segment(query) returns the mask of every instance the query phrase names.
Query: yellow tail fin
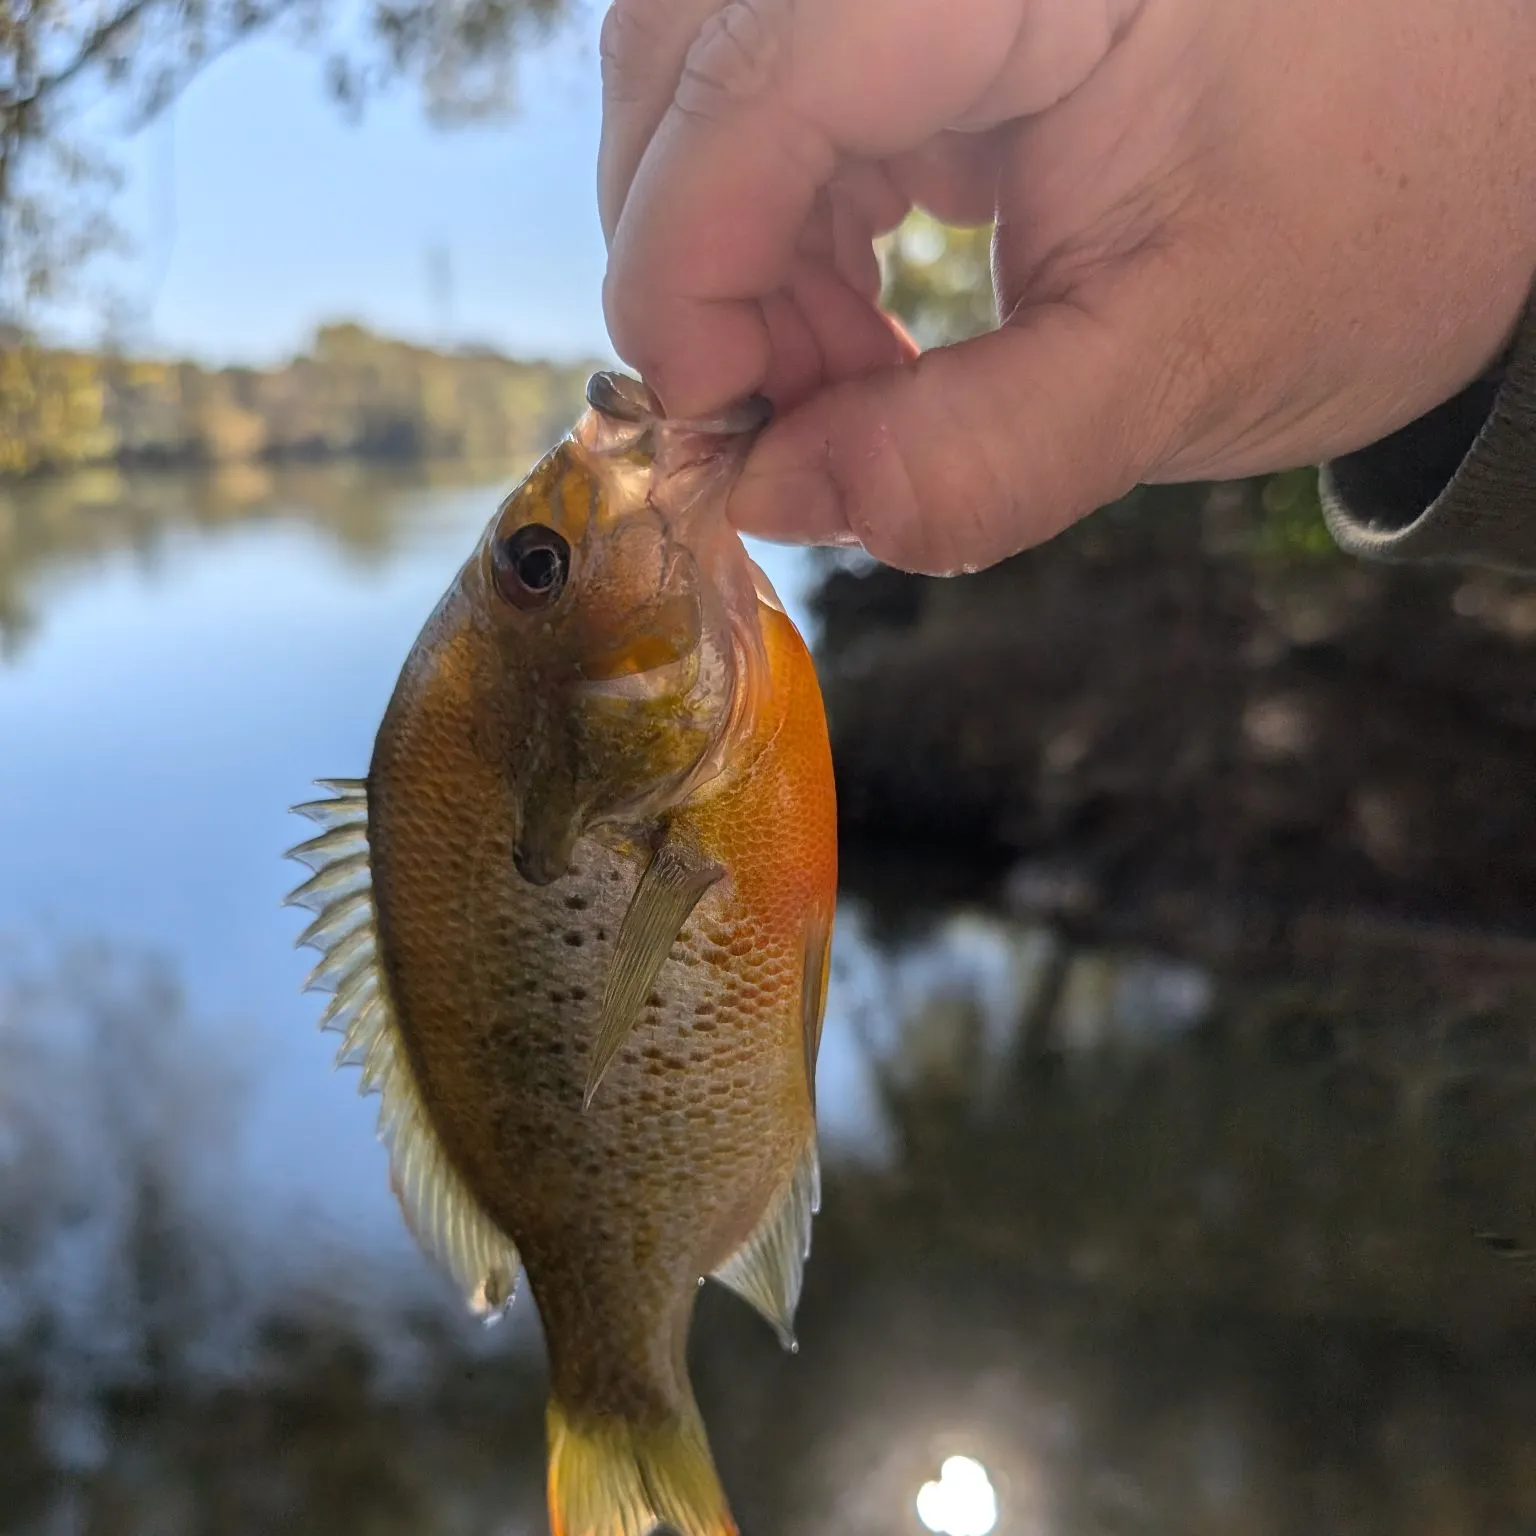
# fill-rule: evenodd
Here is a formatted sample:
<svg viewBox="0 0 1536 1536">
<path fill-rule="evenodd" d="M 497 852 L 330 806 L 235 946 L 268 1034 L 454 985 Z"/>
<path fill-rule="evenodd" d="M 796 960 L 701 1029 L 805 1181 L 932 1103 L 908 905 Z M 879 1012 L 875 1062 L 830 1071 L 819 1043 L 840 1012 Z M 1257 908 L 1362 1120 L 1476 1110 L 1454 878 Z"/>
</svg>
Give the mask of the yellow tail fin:
<svg viewBox="0 0 1536 1536">
<path fill-rule="evenodd" d="M 671 1527 L 681 1536 L 739 1536 L 710 1454 L 702 1421 L 695 1407 L 660 1425 L 635 1426 L 614 1418 L 572 1419 L 557 1401 L 551 1400 L 547 1413 L 549 1448 L 548 1502 L 552 1536 L 648 1536 L 658 1526 Z"/>
</svg>

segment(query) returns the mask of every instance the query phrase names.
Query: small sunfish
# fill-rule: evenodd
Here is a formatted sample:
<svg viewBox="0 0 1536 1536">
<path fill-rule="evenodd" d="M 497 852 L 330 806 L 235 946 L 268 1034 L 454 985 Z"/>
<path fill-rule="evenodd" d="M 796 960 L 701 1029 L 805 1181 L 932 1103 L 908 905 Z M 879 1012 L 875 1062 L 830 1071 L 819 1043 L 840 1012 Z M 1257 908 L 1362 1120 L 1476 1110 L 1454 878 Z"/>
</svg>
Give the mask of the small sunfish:
<svg viewBox="0 0 1536 1536">
<path fill-rule="evenodd" d="M 687 1374 L 685 1348 L 698 1286 L 710 1275 L 756 1306 L 792 1349 L 792 1327 L 819 1189 L 813 1093 L 836 890 L 835 788 L 821 693 L 807 647 L 722 513 L 726 495 L 768 410 L 756 399 L 707 422 L 664 419 L 639 381 L 597 373 L 581 420 L 503 503 L 411 649 L 381 723 L 366 780 L 321 780 L 330 797 L 296 808 L 325 829 L 292 852 L 314 872 L 290 899 L 316 914 L 300 941 L 322 952 L 310 984 L 335 993 L 321 1022 L 345 1034 L 338 1060 L 362 1066 L 362 1090 L 378 1090 L 393 1187 L 411 1232 L 484 1316 L 500 1314 L 526 1270 L 547 1341 L 550 1369 L 548 1498 L 555 1536 L 641 1536 L 663 1523 L 688 1536 L 735 1532 Z"/>
</svg>

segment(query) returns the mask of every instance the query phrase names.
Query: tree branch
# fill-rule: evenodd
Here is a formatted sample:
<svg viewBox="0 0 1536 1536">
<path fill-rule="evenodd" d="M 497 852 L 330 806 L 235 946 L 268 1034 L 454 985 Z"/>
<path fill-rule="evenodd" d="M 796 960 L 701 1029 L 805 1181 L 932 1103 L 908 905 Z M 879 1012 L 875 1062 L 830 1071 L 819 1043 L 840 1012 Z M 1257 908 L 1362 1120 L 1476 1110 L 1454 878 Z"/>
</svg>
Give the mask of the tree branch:
<svg viewBox="0 0 1536 1536">
<path fill-rule="evenodd" d="M 82 43 L 74 59 L 61 69 L 39 81 L 23 104 L 40 102 L 70 83 L 99 58 L 111 43 L 160 0 L 131 0 L 117 15 L 95 28 Z"/>
</svg>

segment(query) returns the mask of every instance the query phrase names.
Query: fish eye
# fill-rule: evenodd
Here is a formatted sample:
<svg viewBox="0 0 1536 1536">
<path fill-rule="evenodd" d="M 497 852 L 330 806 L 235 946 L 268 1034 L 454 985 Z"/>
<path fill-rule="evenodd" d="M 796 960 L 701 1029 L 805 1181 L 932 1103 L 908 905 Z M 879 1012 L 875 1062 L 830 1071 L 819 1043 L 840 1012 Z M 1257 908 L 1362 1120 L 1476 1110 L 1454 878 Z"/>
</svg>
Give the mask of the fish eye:
<svg viewBox="0 0 1536 1536">
<path fill-rule="evenodd" d="M 547 606 L 558 599 L 568 578 L 571 550 L 566 539 L 550 527 L 535 523 L 525 525 L 509 536 L 495 540 L 492 546 L 492 563 L 495 582 L 500 596 L 521 609 L 534 609 Z"/>
</svg>

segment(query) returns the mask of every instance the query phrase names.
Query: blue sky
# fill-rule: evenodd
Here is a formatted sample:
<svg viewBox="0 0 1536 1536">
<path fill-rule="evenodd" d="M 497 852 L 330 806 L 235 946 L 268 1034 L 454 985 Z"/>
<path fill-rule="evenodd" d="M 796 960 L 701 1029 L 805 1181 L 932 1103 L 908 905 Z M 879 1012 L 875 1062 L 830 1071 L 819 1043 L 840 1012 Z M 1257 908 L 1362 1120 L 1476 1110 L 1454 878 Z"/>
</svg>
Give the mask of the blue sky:
<svg viewBox="0 0 1536 1536">
<path fill-rule="evenodd" d="M 136 249 L 126 262 L 97 263 L 92 289 L 110 284 L 128 305 L 134 345 L 213 361 L 268 361 L 289 355 L 323 319 L 355 318 L 393 334 L 428 340 L 465 339 L 488 342 L 518 354 L 574 358 L 609 354 L 599 298 L 604 256 L 593 191 L 599 112 L 596 36 L 602 7 L 590 0 L 563 34 L 521 61 L 518 112 L 507 121 L 472 129 L 438 130 L 427 121 L 413 92 L 402 91 L 372 106 L 359 124 L 350 123 L 326 98 L 316 58 L 274 38 L 254 41 L 224 56 L 199 76 L 170 112 L 132 141 L 111 146 L 109 116 L 103 140 L 119 153 L 128 180 L 114 207 Z M 433 247 L 447 251 L 454 281 L 451 311 L 436 300 L 430 275 Z M 68 333 L 86 340 L 100 324 L 100 308 L 87 302 L 58 320 Z"/>
</svg>

